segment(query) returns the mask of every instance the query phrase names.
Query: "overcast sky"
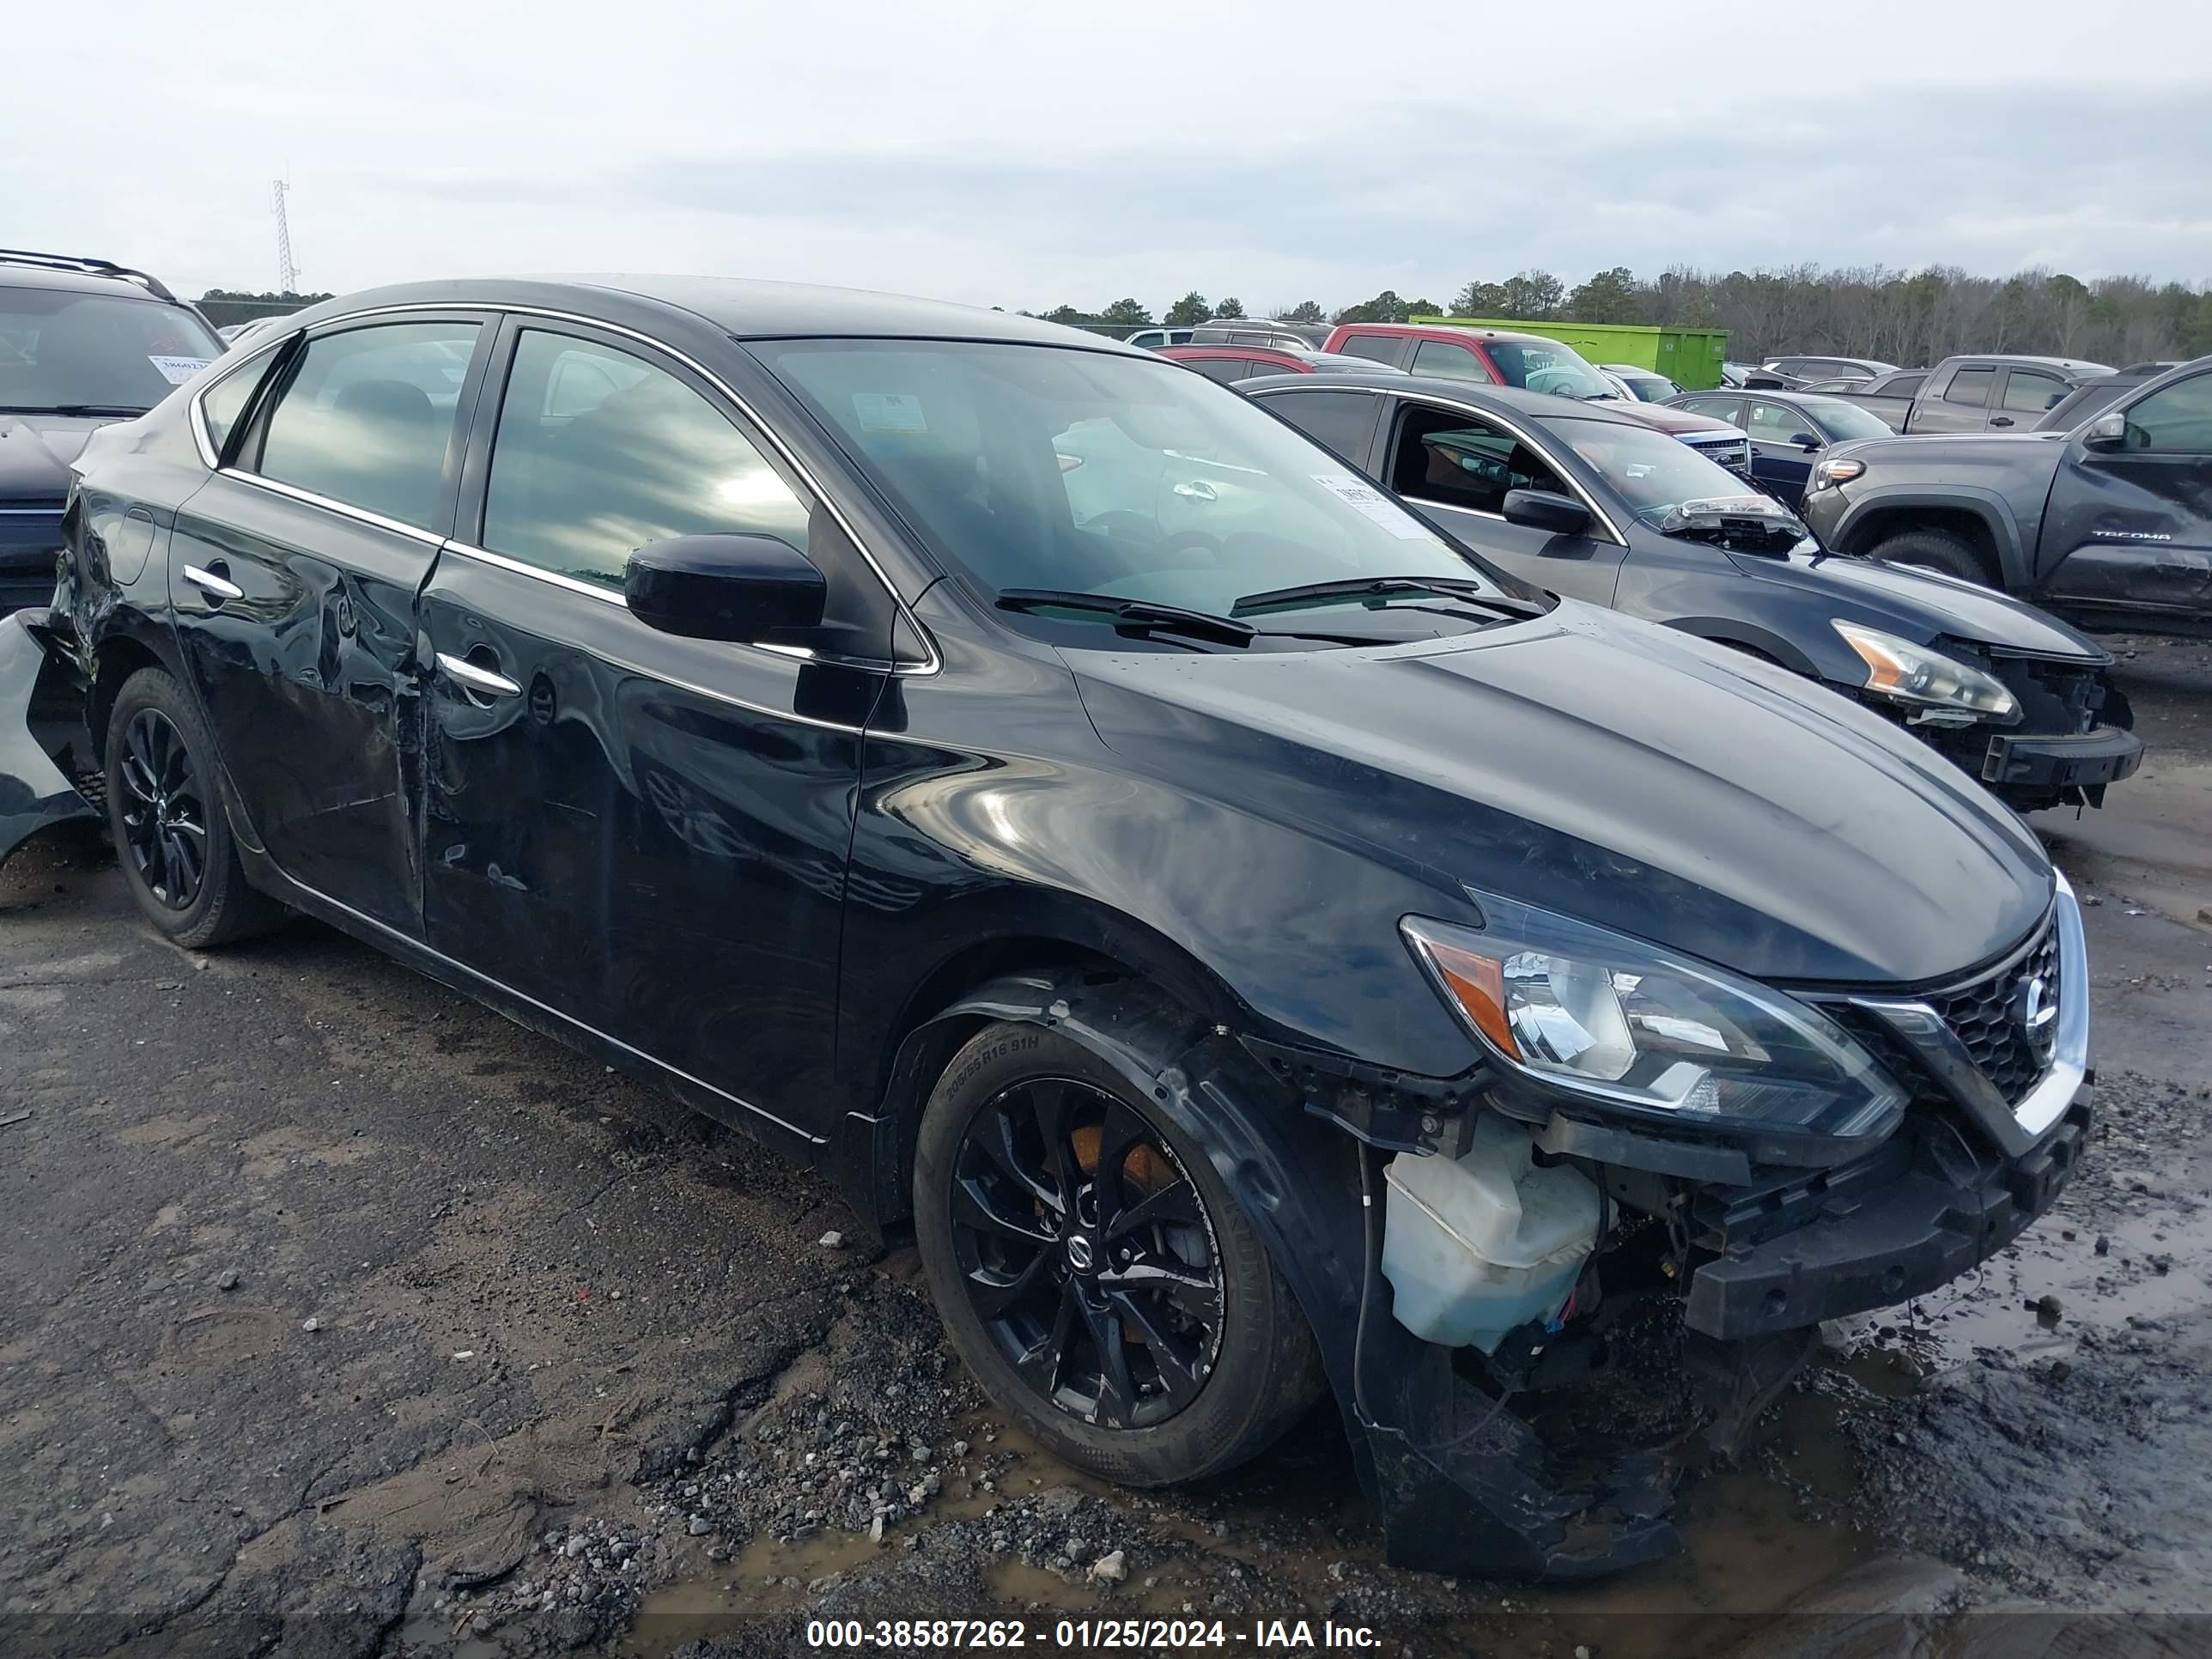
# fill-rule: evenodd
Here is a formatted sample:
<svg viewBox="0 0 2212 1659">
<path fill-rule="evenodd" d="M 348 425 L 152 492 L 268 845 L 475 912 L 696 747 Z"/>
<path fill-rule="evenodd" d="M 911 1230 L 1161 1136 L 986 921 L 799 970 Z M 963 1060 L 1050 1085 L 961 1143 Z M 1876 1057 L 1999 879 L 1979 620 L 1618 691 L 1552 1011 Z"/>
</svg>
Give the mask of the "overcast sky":
<svg viewBox="0 0 2212 1659">
<path fill-rule="evenodd" d="M 9 9 L 9 143 L 0 155 L 0 242 L 120 258 L 189 289 L 276 286 L 270 178 L 289 173 L 293 246 L 305 288 L 340 291 L 440 275 L 611 269 L 704 272 L 837 283 L 1032 309 L 1135 295 L 1156 311 L 1188 288 L 1269 309 L 1311 297 L 1335 307 L 1384 289 L 1444 301 L 1464 283 L 1540 265 L 1572 282 L 1602 266 L 1954 264 L 1991 274 L 2040 264 L 2075 272 L 2212 281 L 2212 6 L 2197 0 L 1964 0 L 1668 6 L 1642 0 L 1426 9 L 1274 0 L 1264 6 L 932 0 L 672 5 L 663 0 L 392 0 L 258 6 L 231 0 L 108 0 Z"/>
</svg>

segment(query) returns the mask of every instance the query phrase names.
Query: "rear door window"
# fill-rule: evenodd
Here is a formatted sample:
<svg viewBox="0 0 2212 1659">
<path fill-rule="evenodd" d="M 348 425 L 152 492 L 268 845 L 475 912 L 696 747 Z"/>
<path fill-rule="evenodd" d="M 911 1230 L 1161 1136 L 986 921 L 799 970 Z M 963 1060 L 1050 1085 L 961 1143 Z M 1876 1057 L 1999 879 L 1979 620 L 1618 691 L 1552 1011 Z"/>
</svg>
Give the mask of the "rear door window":
<svg viewBox="0 0 2212 1659">
<path fill-rule="evenodd" d="M 1352 335 L 1346 338 L 1337 349 L 1340 354 L 1397 365 L 1403 362 L 1403 341 L 1398 337 L 1378 335 Z"/>
<path fill-rule="evenodd" d="M 308 340 L 260 426 L 258 457 L 250 470 L 274 481 L 416 528 L 434 531 L 454 429 L 457 407 L 481 329 L 474 322 L 428 322 L 368 325 Z"/>
<path fill-rule="evenodd" d="M 751 533 L 775 536 L 804 552 L 808 547 L 808 509 L 793 488 L 725 414 L 678 376 L 627 351 L 548 331 L 526 330 L 519 337 L 495 428 L 480 540 L 485 549 L 560 574 L 619 590 L 631 552 L 654 541 L 685 534 Z"/>
<path fill-rule="evenodd" d="M 1285 418 L 1331 453 L 1358 466 L 1364 466 L 1380 398 L 1376 393 L 1355 391 L 1295 392 L 1271 395 L 1260 399 L 1269 410 Z"/>
</svg>

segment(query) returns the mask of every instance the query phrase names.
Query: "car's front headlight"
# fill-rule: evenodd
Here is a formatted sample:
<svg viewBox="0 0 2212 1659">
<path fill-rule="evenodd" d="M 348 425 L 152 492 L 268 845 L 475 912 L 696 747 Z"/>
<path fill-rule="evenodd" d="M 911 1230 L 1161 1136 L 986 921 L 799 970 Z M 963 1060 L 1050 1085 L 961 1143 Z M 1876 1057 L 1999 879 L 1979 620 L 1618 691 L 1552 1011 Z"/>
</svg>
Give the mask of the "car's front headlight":
<svg viewBox="0 0 2212 1659">
<path fill-rule="evenodd" d="M 1482 1045 L 1512 1068 L 1611 1109 L 1683 1127 L 1696 1125 L 1776 1136 L 1830 1136 L 1855 1140 L 1887 1134 L 1901 1116 L 1906 1096 L 1850 1034 L 1819 1010 L 1757 982 L 1609 929 L 1468 890 L 1485 914 L 1480 928 L 1408 916 L 1401 928 L 1432 980 Z"/>
<path fill-rule="evenodd" d="M 2020 707 L 2011 690 L 1991 675 L 1924 646 L 1856 623 L 1832 618 L 1832 627 L 1868 667 L 1867 690 L 1926 710 L 1954 711 L 1961 720 L 1985 717 L 2003 720 L 2016 716 Z"/>
<path fill-rule="evenodd" d="M 1845 457 L 1825 459 L 1813 467 L 1808 493 L 1814 493 L 1852 481 L 1862 476 L 1865 470 L 1863 463 L 1854 459 Z"/>
</svg>

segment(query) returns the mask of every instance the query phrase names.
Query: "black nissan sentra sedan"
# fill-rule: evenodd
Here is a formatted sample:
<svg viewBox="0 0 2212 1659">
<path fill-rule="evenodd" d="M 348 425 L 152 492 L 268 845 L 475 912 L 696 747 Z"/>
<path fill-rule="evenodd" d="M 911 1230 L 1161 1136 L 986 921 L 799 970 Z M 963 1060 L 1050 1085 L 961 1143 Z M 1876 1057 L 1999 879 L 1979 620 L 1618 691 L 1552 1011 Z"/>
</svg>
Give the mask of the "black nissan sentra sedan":
<svg viewBox="0 0 2212 1659">
<path fill-rule="evenodd" d="M 1395 1560 L 1454 1572 L 1570 1576 L 1618 1568 L 1674 1547 L 1658 1458 L 1541 1442 L 1514 1403 L 1582 1379 L 1654 1297 L 1676 1301 L 1727 1445 L 1802 1361 L 1816 1321 L 1924 1293 L 1996 1251 L 2053 1201 L 2087 1132 L 2087 982 L 2076 903 L 2026 828 L 1952 767 L 1866 709 L 1692 637 L 1546 594 L 1486 564 L 1258 405 L 1152 355 L 1021 318 L 873 295 L 706 280 L 613 278 L 411 285 L 328 302 L 286 320 L 135 422 L 96 434 L 79 462 L 55 605 L 0 623 L 0 845 L 90 808 L 70 776 L 99 775 L 125 878 L 149 921 L 185 946 L 216 946 L 304 911 L 830 1172 L 871 1226 L 913 1234 L 952 1342 L 1003 1408 L 1068 1462 L 1139 1486 L 1199 1477 L 1254 1455 L 1331 1395 Z"/>
</svg>

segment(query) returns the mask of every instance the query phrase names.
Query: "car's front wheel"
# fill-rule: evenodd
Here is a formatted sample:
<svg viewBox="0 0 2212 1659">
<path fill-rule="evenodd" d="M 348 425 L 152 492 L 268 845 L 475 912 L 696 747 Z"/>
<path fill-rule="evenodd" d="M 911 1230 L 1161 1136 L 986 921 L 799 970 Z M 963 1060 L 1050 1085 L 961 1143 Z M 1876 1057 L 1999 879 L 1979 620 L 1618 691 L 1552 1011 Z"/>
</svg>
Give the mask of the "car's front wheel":
<svg viewBox="0 0 2212 1659">
<path fill-rule="evenodd" d="M 247 884 L 216 786 L 213 737 L 178 681 L 164 670 L 149 667 L 131 674 L 117 696 L 107 726 L 105 763 L 106 802 L 112 836 L 127 883 L 142 911 L 160 931 L 181 945 L 198 947 L 225 943 L 277 925 L 286 917 L 283 907 Z"/>
<path fill-rule="evenodd" d="M 1889 562 L 1929 569 L 1980 585 L 1995 586 L 1992 574 L 1980 554 L 1968 543 L 1946 531 L 1927 529 L 1906 531 L 1890 536 L 1870 550 L 1871 556 Z"/>
<path fill-rule="evenodd" d="M 980 1031 L 949 1063 L 923 1112 L 913 1184 L 918 1239 L 927 1280 L 955 1346 L 994 1401 L 1042 1444 L 1068 1462 L 1125 1485 L 1158 1486 L 1222 1472 L 1264 1449 L 1319 1397 L 1322 1382 L 1316 1346 L 1294 1298 L 1203 1152 L 1104 1060 L 1058 1031 L 1003 1023 Z"/>
</svg>

